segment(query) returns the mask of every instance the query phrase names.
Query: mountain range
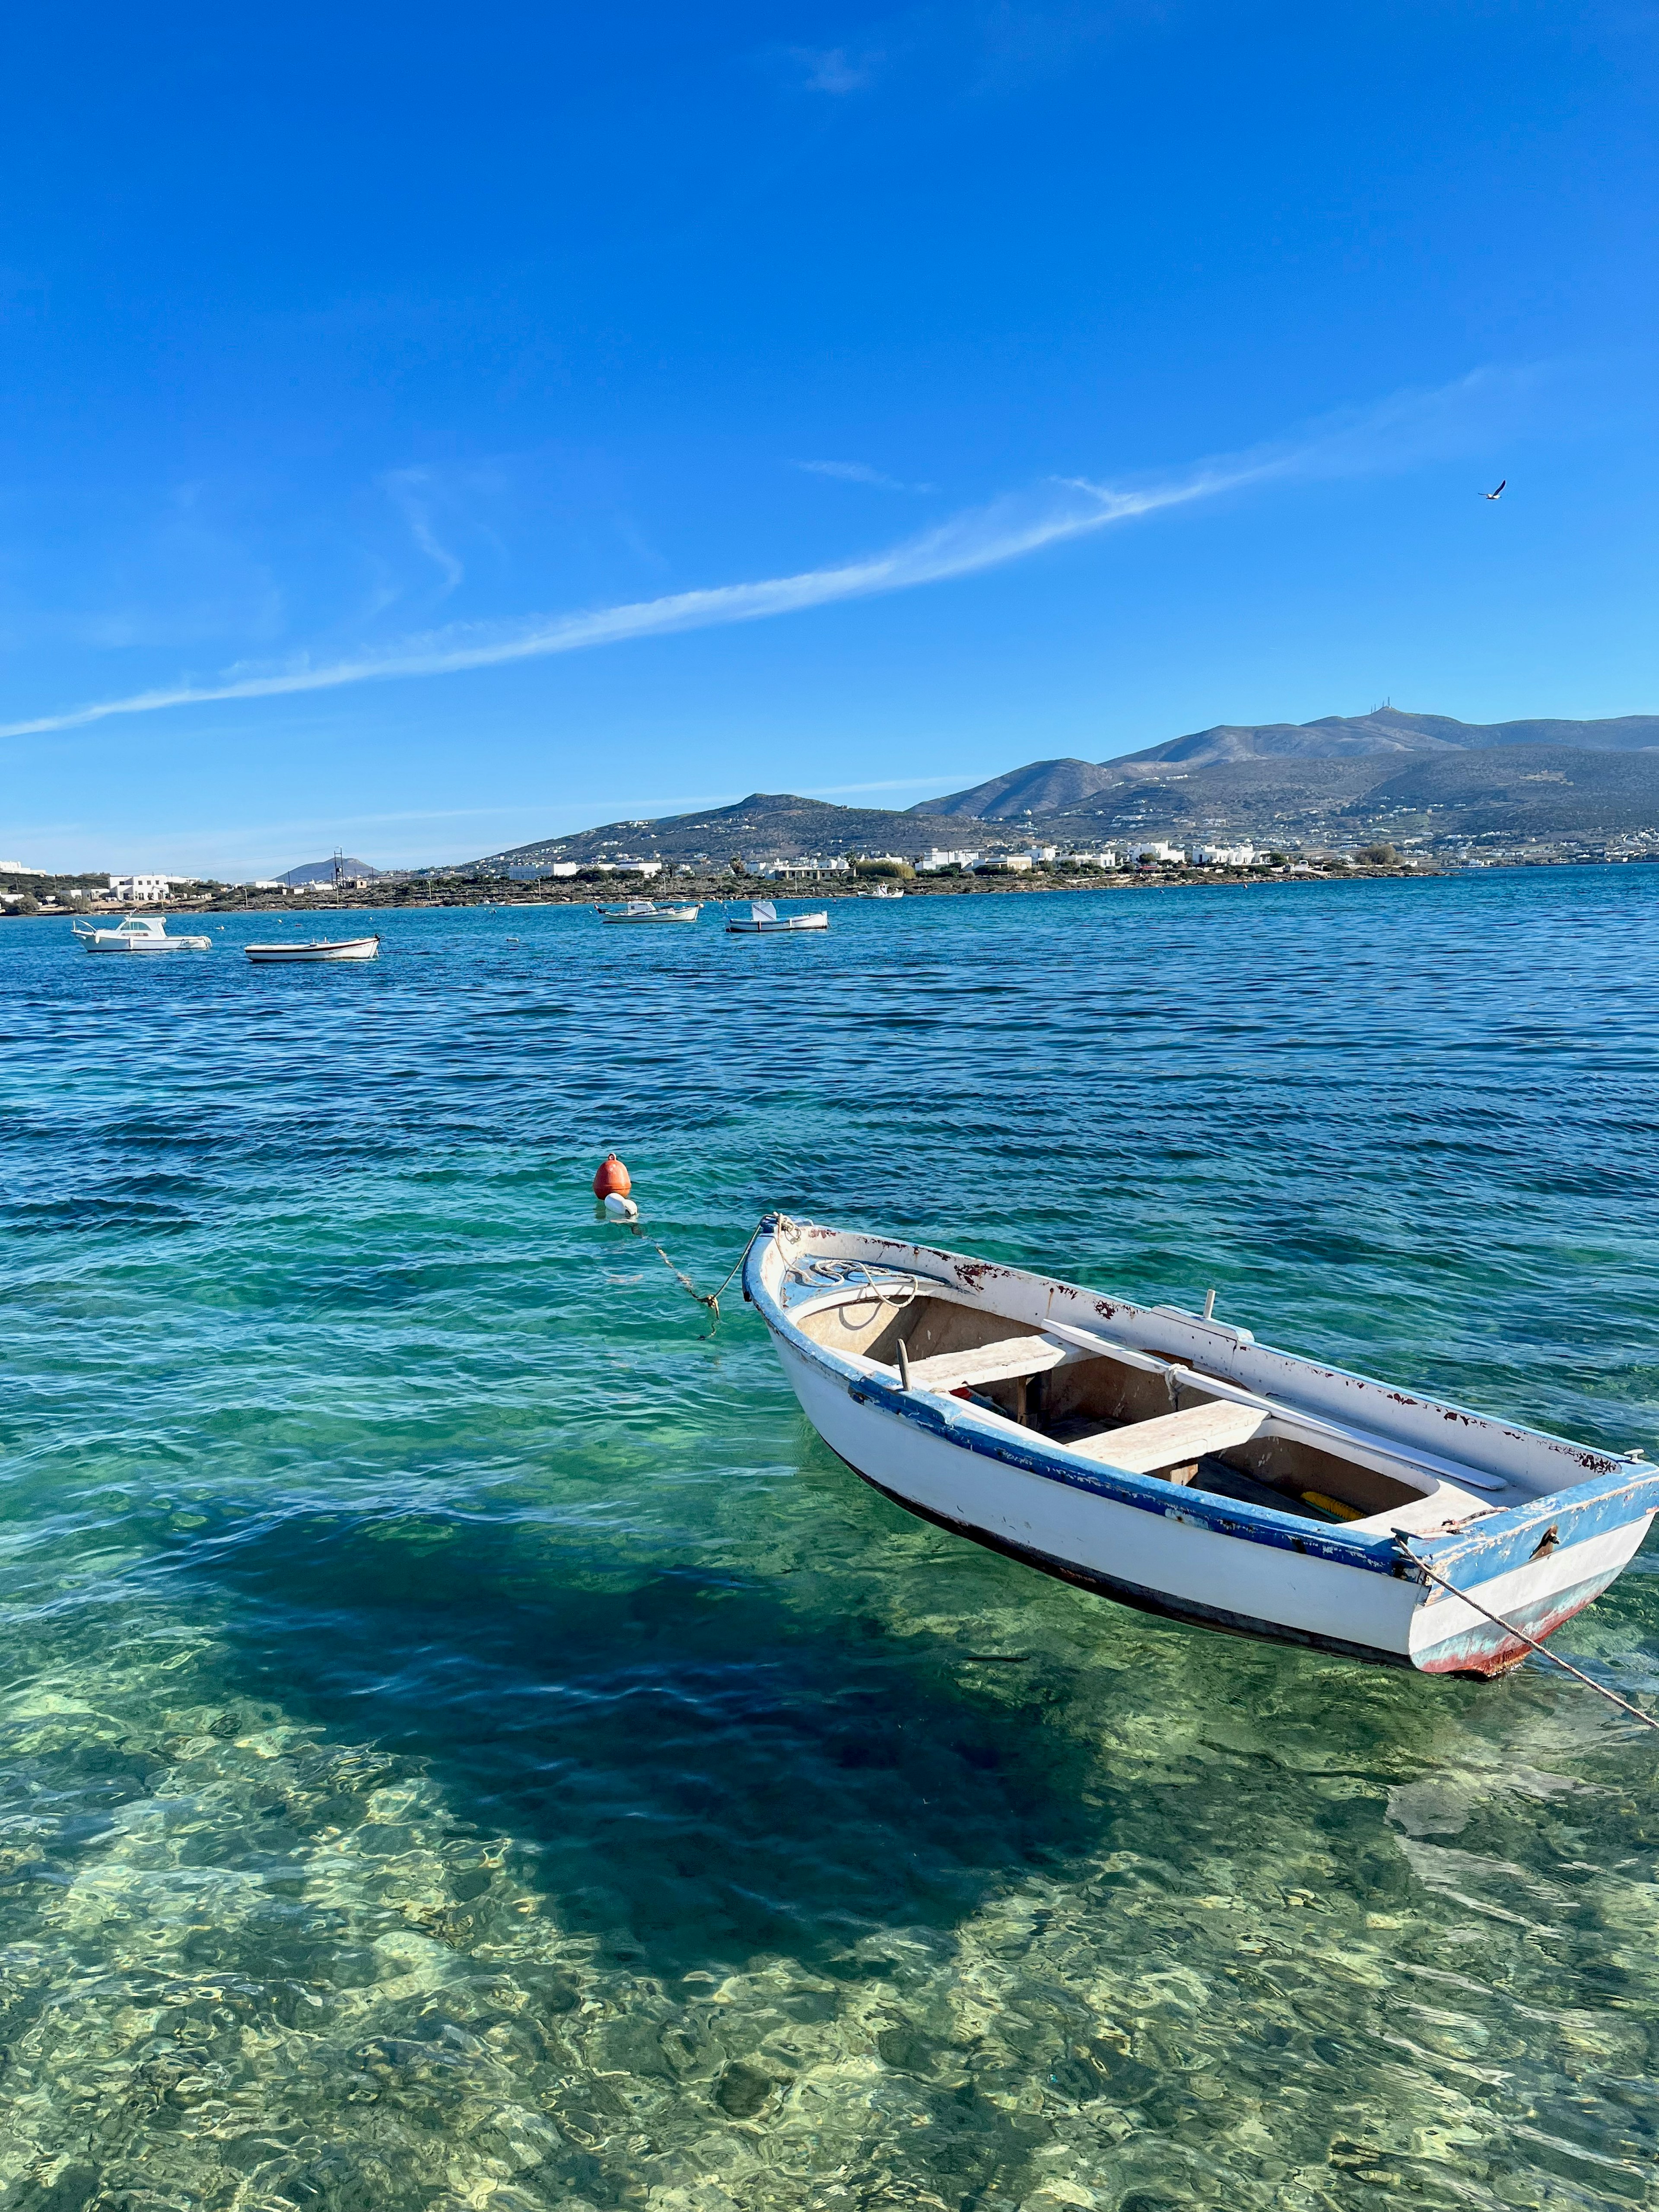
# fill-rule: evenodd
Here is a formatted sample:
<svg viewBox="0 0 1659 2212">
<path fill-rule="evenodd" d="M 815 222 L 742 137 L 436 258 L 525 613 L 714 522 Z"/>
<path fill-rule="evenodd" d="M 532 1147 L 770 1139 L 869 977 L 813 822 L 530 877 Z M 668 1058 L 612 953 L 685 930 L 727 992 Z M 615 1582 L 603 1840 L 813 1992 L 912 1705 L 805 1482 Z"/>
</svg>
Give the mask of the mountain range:
<svg viewBox="0 0 1659 2212">
<path fill-rule="evenodd" d="M 958 793 L 921 802 L 910 812 L 963 815 L 986 821 L 1086 810 L 1102 795 L 1177 763 L 1187 771 L 1243 762 L 1386 759 L 1401 755 L 1498 750 L 1530 745 L 1625 752 L 1659 749 L 1659 716 L 1632 716 L 1597 721 L 1533 720 L 1490 725 L 1468 725 L 1445 716 L 1408 713 L 1384 706 L 1363 717 L 1330 716 L 1307 724 L 1219 725 L 1097 764 L 1071 757 L 1033 763 Z"/>
<path fill-rule="evenodd" d="M 1219 725 L 1096 764 L 1072 757 L 1037 761 L 902 811 L 838 806 L 789 794 L 754 793 L 733 805 L 677 817 L 622 822 L 497 853 L 474 865 L 487 870 L 629 855 L 684 860 L 839 855 L 855 851 L 910 854 L 933 845 L 1004 851 L 1031 839 L 1080 846 L 1158 836 L 1350 845 L 1382 836 L 1432 843 L 1443 838 L 1593 839 L 1659 827 L 1659 714 L 1594 720 L 1530 720 L 1482 725 L 1383 706 L 1362 717 L 1331 716 L 1304 724 Z"/>
</svg>

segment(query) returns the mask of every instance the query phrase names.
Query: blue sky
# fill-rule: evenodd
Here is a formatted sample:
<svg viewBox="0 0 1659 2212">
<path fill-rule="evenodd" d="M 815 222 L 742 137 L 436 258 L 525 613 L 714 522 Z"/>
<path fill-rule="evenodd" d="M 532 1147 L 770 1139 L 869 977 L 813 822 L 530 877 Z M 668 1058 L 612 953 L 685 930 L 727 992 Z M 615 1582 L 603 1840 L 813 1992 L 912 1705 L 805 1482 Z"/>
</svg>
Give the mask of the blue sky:
<svg viewBox="0 0 1659 2212">
<path fill-rule="evenodd" d="M 1399 3 L 837 6 L 317 7 L 281 9 L 64 8 L 13 21 L 0 101 L 0 854 L 45 866 L 153 866 L 246 875 L 345 848 L 380 865 L 462 858 L 568 828 L 781 789 L 898 806 L 1038 757 L 1104 757 L 1219 720 L 1296 720 L 1394 702 L 1474 719 L 1657 711 L 1654 0 L 1397 0 Z"/>
</svg>

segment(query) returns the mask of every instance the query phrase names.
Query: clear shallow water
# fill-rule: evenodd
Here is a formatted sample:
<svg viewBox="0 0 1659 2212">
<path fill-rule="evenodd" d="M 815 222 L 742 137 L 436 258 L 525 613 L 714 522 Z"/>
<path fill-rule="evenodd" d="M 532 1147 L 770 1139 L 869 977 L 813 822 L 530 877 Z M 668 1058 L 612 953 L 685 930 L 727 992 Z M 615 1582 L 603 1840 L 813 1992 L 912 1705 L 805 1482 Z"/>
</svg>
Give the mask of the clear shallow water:
<svg viewBox="0 0 1659 2212">
<path fill-rule="evenodd" d="M 592 1218 L 586 1181 L 612 1144 L 629 1160 L 654 1233 L 702 1283 L 718 1280 L 765 1206 L 906 1231 L 1153 1299 L 1201 1297 L 1264 1336 L 1605 1443 L 1659 1449 L 1654 1091 L 1659 872 L 1631 867 L 1412 884 L 842 905 L 822 942 L 604 931 L 584 912 L 392 915 L 378 967 L 253 971 L 234 951 L 269 918 L 230 924 L 210 957 L 88 961 L 49 922 L 0 929 L 0 2207 L 649 2208 L 649 2211 L 1607 2205 L 1654 2200 L 1658 1908 L 1654 1741 L 1579 1689 L 1532 1668 L 1489 1688 L 1421 1680 L 1158 1624 L 1042 1580 L 899 1515 L 816 1444 L 735 1291 L 716 1334 L 647 1248 Z M 1560 1644 L 1625 1693 L 1659 1693 L 1659 1589 L 1648 1556 Z"/>
</svg>

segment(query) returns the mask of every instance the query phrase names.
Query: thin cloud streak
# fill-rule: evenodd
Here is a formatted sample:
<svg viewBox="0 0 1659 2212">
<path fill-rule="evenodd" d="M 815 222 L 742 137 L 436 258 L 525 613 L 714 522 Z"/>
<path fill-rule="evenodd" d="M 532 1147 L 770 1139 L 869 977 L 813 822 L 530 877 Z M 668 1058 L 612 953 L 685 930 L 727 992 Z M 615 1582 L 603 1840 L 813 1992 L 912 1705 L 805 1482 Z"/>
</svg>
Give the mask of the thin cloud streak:
<svg viewBox="0 0 1659 2212">
<path fill-rule="evenodd" d="M 415 488 L 428 483 L 430 472 L 419 467 L 390 472 L 382 481 L 401 508 L 416 547 L 443 572 L 446 593 L 455 590 L 465 579 L 465 567 L 435 536 L 425 502 L 416 495 Z"/>
<path fill-rule="evenodd" d="M 455 673 L 631 641 L 750 622 L 981 573 L 1121 522 L 1210 498 L 1274 477 L 1358 473 L 1423 456 L 1425 445 L 1443 446 L 1464 401 L 1477 398 L 1490 410 L 1492 380 L 1475 375 L 1436 392 L 1398 396 L 1369 414 L 1330 422 L 1293 447 L 1263 447 L 1198 467 L 1186 475 L 1136 489 L 1121 489 L 1081 478 L 1053 481 L 1039 495 L 1006 498 L 865 558 L 777 578 L 706 588 L 514 624 L 460 623 L 319 666 L 302 660 L 277 670 L 228 670 L 216 681 L 177 684 L 0 726 L 0 738 L 56 732 L 119 716 L 330 690 L 359 683 Z"/>
<path fill-rule="evenodd" d="M 927 483 L 905 483 L 864 463 L 827 460 L 799 460 L 791 465 L 799 471 L 830 478 L 893 491 L 922 494 L 931 493 L 938 488 Z"/>
<path fill-rule="evenodd" d="M 1005 564 L 1046 546 L 1218 488 L 1206 480 L 1139 492 L 1119 493 L 1086 484 L 1058 485 L 1036 510 L 1012 500 L 965 516 L 888 551 L 845 564 L 770 580 L 688 592 L 514 626 L 457 624 L 381 651 L 319 666 L 306 665 L 161 689 L 0 727 L 0 737 L 17 737 L 79 727 L 115 716 L 194 705 L 291 695 L 370 681 L 452 673 L 653 636 L 758 620 L 844 600 L 902 590 Z"/>
</svg>

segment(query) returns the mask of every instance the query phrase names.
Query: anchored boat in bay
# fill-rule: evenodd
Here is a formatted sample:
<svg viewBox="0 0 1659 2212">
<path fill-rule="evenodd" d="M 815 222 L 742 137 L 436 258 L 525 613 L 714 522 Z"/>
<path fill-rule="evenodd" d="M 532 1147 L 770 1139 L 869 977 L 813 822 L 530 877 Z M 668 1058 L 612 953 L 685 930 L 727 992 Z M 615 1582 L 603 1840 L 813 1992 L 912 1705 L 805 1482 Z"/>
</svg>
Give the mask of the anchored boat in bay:
<svg viewBox="0 0 1659 2212">
<path fill-rule="evenodd" d="M 807 1418 L 828 1445 L 861 1477 L 913 1513 L 1051 1574 L 1148 1612 L 1437 1674 L 1502 1674 L 1611 1585 L 1636 1553 L 1659 1506 L 1659 1468 L 1256 1344 L 1250 1330 L 1169 1306 L 1148 1308 L 979 1258 L 769 1216 L 750 1247 L 744 1278 Z"/>
<path fill-rule="evenodd" d="M 660 924 L 689 925 L 696 923 L 701 908 L 699 902 L 662 902 L 632 897 L 621 905 L 600 908 L 599 917 L 602 924 Z"/>
<path fill-rule="evenodd" d="M 793 934 L 826 931 L 830 926 L 827 910 L 780 915 L 774 901 L 751 900 L 748 916 L 728 915 L 725 927 L 729 933 L 754 934 Z"/>
<path fill-rule="evenodd" d="M 247 945 L 243 948 L 247 959 L 255 964 L 289 964 L 296 963 L 363 962 L 378 958 L 381 942 L 378 933 L 353 939 L 275 942 Z"/>
<path fill-rule="evenodd" d="M 72 925 L 72 933 L 87 952 L 151 955 L 210 949 L 211 939 L 204 934 L 167 934 L 164 915 L 129 915 L 112 928 L 86 927 L 78 923 Z"/>
</svg>

